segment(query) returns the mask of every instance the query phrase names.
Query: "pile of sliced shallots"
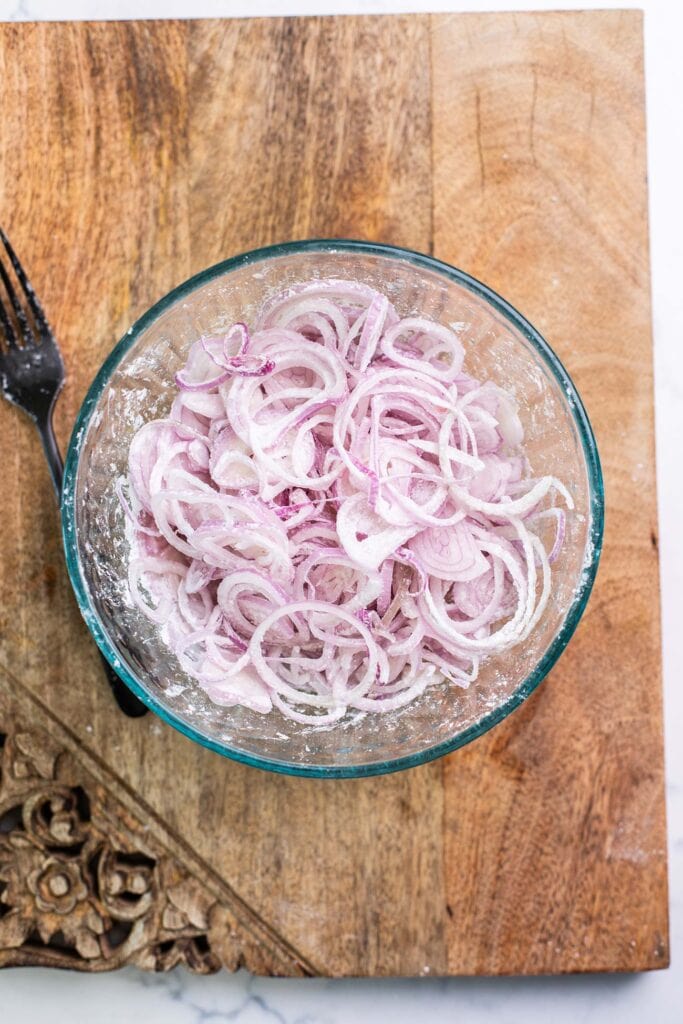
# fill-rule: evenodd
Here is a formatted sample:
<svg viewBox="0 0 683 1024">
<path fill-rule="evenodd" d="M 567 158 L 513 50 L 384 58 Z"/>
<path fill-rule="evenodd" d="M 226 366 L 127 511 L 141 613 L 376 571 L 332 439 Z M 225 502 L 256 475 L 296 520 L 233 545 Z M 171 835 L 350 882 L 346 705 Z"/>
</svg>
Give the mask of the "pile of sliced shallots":
<svg viewBox="0 0 683 1024">
<path fill-rule="evenodd" d="M 223 337 L 203 337 L 193 345 L 185 367 L 177 376 L 178 393 L 167 417 L 142 426 L 130 446 L 128 481 L 118 490 L 128 519 L 131 542 L 129 585 L 133 600 L 163 631 L 163 637 L 184 668 L 218 705 L 243 705 L 265 714 L 276 706 L 288 719 L 318 725 L 339 721 L 349 709 L 381 713 L 407 705 L 431 685 L 445 681 L 464 687 L 476 678 L 481 658 L 505 651 L 528 636 L 544 610 L 550 591 L 550 565 L 563 542 L 564 513 L 544 500 L 559 492 L 571 508 L 571 499 L 557 479 L 530 477 L 520 447 L 523 435 L 513 396 L 491 382 L 479 382 L 463 372 L 463 348 L 455 331 L 419 316 L 401 319 L 385 295 L 351 280 L 318 280 L 293 287 L 269 303 L 251 330 L 239 322 Z M 550 516 L 556 520 L 556 540 L 549 554 L 533 529 Z"/>
</svg>

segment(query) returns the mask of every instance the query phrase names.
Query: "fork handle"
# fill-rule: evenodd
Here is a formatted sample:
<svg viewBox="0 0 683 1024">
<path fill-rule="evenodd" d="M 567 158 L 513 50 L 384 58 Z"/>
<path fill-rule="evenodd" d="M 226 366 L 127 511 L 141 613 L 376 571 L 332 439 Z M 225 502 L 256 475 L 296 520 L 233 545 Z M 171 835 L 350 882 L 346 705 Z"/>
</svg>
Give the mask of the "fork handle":
<svg viewBox="0 0 683 1024">
<path fill-rule="evenodd" d="M 58 501 L 61 499 L 63 475 L 63 461 L 57 443 L 52 422 L 51 410 L 45 419 L 36 420 L 37 426 Z"/>
<path fill-rule="evenodd" d="M 36 421 L 41 440 L 58 500 L 61 498 L 63 474 L 63 461 L 57 443 L 52 423 L 51 409 L 45 417 Z M 118 706 L 123 713 L 132 718 L 143 717 L 149 710 L 128 688 L 100 652 L 103 667 L 113 695 Z"/>
<path fill-rule="evenodd" d="M 132 692 L 123 682 L 115 671 L 100 652 L 100 658 L 114 698 L 120 710 L 127 716 L 131 718 L 140 718 L 147 714 L 149 709 Z"/>
</svg>

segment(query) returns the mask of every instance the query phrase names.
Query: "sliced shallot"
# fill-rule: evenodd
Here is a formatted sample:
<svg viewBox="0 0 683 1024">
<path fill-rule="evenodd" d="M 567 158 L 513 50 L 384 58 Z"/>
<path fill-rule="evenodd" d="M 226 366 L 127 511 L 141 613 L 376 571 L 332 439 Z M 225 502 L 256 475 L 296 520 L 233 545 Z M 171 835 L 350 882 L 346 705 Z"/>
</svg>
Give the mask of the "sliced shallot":
<svg viewBox="0 0 683 1024">
<path fill-rule="evenodd" d="M 179 390 L 167 417 L 144 424 L 131 442 L 127 480 L 116 483 L 131 543 L 129 590 L 134 604 L 159 627 L 185 673 L 195 679 L 214 703 L 266 714 L 274 709 L 293 722 L 328 727 L 342 721 L 348 710 L 370 713 L 397 711 L 438 685 L 469 686 L 477 677 L 482 658 L 500 655 L 529 636 L 545 610 L 551 590 L 551 568 L 563 546 L 571 495 L 555 477 L 533 477 L 522 450 L 523 430 L 514 396 L 492 382 L 476 380 L 463 371 L 464 352 L 458 331 L 415 313 L 402 318 L 388 297 L 364 282 L 322 278 L 296 285 L 267 301 L 252 328 L 236 322 L 225 334 L 199 338 L 175 379 Z M 548 552 L 539 538 L 550 536 Z"/>
</svg>

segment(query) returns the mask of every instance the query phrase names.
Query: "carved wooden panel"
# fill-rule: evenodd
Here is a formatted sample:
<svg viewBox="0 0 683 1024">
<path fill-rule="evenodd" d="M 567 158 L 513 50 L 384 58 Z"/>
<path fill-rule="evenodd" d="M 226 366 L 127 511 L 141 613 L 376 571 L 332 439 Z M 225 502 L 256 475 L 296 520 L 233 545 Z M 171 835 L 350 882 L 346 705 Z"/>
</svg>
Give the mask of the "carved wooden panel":
<svg viewBox="0 0 683 1024">
<path fill-rule="evenodd" d="M 0 966 L 33 964 L 91 971 L 111 970 L 127 964 L 150 970 L 168 970 L 180 963 L 196 973 L 211 973 L 223 966 L 233 971 L 242 966 L 258 973 L 296 976 L 311 973 L 306 961 L 243 906 L 225 885 L 218 892 L 206 884 L 200 864 L 171 852 L 163 842 L 163 831 L 145 822 L 144 807 L 132 811 L 117 798 L 118 781 L 81 751 L 75 752 L 73 740 L 30 698 L 17 699 L 0 692 Z"/>
</svg>

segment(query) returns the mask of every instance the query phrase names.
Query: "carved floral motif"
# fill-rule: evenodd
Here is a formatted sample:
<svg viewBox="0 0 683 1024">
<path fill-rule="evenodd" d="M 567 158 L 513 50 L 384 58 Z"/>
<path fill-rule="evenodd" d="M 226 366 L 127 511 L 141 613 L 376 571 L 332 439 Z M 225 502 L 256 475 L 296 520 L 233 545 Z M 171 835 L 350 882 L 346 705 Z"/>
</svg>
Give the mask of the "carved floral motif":
<svg viewBox="0 0 683 1024">
<path fill-rule="evenodd" d="M 306 974 L 306 966 L 260 922 L 245 927 L 228 901 L 215 898 L 188 869 L 179 863 L 100 785 L 44 729 L 10 729 L 4 721 L 0 702 L 0 965 L 43 964 L 99 972 L 131 963 L 148 970 L 167 970 L 181 964 L 198 973 L 211 973 L 223 966 L 233 970 L 243 965 L 261 973 Z"/>
</svg>

